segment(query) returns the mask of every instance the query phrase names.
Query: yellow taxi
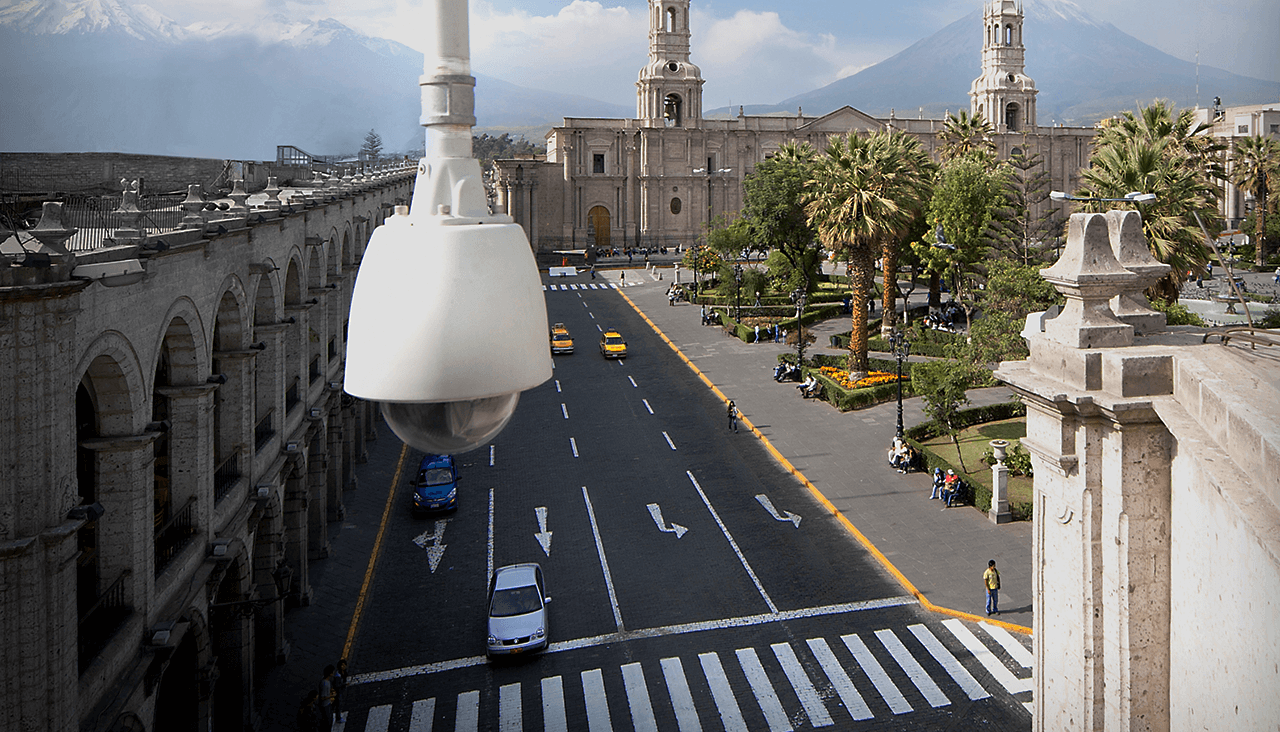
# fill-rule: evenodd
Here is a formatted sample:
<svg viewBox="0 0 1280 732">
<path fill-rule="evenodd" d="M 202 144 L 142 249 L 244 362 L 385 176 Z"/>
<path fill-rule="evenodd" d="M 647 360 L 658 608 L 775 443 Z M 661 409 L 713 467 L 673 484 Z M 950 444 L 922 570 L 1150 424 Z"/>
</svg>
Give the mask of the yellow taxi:
<svg viewBox="0 0 1280 732">
<path fill-rule="evenodd" d="M 625 341 L 621 335 L 615 329 L 606 329 L 602 335 L 599 345 L 601 353 L 605 358 L 625 358 L 627 355 L 627 346 Z"/>
<path fill-rule="evenodd" d="M 567 353 L 573 353 L 574 348 L 572 338 L 563 323 L 555 323 L 552 328 L 550 336 L 550 340 L 551 352 L 554 354 Z"/>
</svg>

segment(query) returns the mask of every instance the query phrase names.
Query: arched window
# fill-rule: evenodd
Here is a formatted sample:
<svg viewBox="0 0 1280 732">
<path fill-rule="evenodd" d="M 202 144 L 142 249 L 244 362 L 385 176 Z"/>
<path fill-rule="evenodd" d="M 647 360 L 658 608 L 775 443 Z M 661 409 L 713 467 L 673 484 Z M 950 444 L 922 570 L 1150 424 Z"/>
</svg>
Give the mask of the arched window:
<svg viewBox="0 0 1280 732">
<path fill-rule="evenodd" d="M 673 93 L 666 96 L 664 100 L 664 118 L 667 126 L 674 127 L 678 127 L 682 126 L 682 101 L 679 95 Z"/>
<path fill-rule="evenodd" d="M 1008 46 L 1013 45 L 1013 27 L 1010 23 L 1005 26 L 1005 38 L 1004 45 Z"/>
<path fill-rule="evenodd" d="M 1005 116 L 1005 124 L 1007 131 L 1014 132 L 1019 130 L 1019 105 L 1012 102 L 1006 105 Z"/>
<path fill-rule="evenodd" d="M 677 28 L 677 13 L 676 8 L 672 7 L 667 9 L 666 20 L 666 32 L 674 32 Z"/>
</svg>

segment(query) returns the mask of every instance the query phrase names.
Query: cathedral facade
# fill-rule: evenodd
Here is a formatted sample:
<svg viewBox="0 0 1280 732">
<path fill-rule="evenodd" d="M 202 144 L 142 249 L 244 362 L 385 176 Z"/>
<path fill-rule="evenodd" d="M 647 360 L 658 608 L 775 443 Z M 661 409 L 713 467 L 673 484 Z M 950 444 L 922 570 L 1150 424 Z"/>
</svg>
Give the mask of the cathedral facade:
<svg viewBox="0 0 1280 732">
<path fill-rule="evenodd" d="M 705 236 L 707 224 L 720 215 L 737 213 L 743 206 L 743 180 L 787 142 L 806 142 L 821 152 L 834 136 L 897 128 L 915 135 L 934 158 L 943 119 L 875 117 L 848 106 L 823 115 L 745 115 L 740 108 L 736 118 L 710 119 L 702 117 L 702 72 L 690 59 L 689 0 L 649 0 L 649 59 L 638 75 L 636 119 L 569 118 L 546 134 L 546 159 L 500 160 L 493 164 L 498 207 L 524 226 L 535 250 L 690 246 Z M 1036 84 L 1025 74 L 1021 6 L 1012 0 L 994 0 L 985 6 L 983 35 L 982 73 L 970 88 L 971 112 L 992 120 L 998 157 L 1007 158 L 1018 150 L 1042 156 L 1054 190 L 1075 190 L 1079 169 L 1089 161 L 1094 127 L 1039 127 L 1036 116 Z"/>
</svg>

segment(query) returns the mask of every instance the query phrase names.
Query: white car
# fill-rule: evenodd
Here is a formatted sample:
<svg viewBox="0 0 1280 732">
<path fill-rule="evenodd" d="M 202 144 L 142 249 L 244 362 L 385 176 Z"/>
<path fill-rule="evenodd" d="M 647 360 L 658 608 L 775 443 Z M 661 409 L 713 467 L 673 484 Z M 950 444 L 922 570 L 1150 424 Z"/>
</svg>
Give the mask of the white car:
<svg viewBox="0 0 1280 732">
<path fill-rule="evenodd" d="M 548 619 L 546 606 L 550 602 L 540 565 L 532 562 L 498 567 L 491 579 L 489 589 L 487 655 L 492 656 L 531 652 L 545 649 L 548 643 Z"/>
</svg>

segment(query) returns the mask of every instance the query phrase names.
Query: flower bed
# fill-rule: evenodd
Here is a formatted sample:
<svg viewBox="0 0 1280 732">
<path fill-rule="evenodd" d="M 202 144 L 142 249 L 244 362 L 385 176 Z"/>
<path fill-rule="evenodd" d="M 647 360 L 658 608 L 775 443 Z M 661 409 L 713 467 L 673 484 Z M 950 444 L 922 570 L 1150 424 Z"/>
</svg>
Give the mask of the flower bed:
<svg viewBox="0 0 1280 732">
<path fill-rule="evenodd" d="M 820 366 L 819 372 L 846 390 L 858 389 L 896 382 L 898 378 L 896 374 L 880 371 L 871 371 L 863 378 L 855 381 L 851 379 L 848 371 L 829 366 Z"/>
</svg>

